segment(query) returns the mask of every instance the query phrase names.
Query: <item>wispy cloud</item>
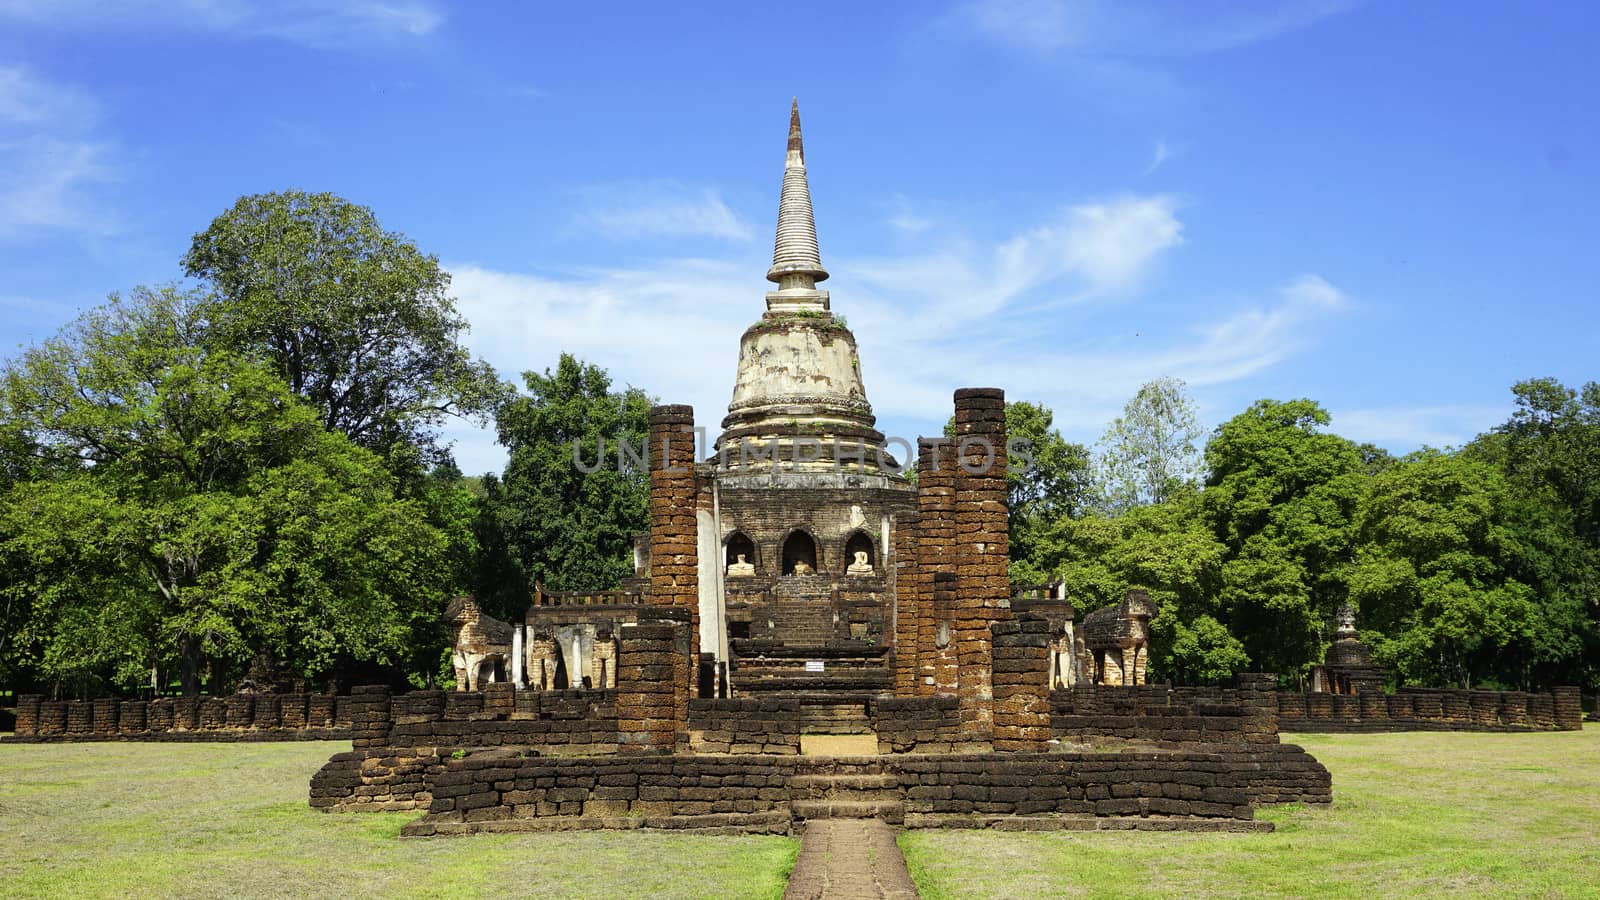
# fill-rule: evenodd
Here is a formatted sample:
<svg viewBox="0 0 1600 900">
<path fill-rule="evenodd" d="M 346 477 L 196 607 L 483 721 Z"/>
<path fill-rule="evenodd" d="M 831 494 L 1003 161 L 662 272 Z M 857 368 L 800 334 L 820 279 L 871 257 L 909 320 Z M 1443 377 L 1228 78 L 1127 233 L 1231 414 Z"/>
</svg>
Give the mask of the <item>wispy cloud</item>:
<svg viewBox="0 0 1600 900">
<path fill-rule="evenodd" d="M 1150 160 L 1141 174 L 1148 176 L 1180 154 L 1187 148 L 1183 145 L 1175 145 L 1170 143 L 1164 138 L 1157 138 L 1152 145 Z"/>
<path fill-rule="evenodd" d="M 38 229 L 63 229 L 101 235 L 117 231 L 116 218 L 96 195 L 98 186 L 115 179 L 117 169 L 111 144 L 93 133 L 98 110 L 91 97 L 69 86 L 50 82 L 21 67 L 0 67 L 0 239 L 14 238 Z"/>
<path fill-rule="evenodd" d="M 757 231 L 729 207 L 716 190 L 709 188 L 691 188 L 669 179 L 591 188 L 581 193 L 585 207 L 573 220 L 574 229 L 614 240 L 630 240 L 649 237 L 689 238 L 705 237 L 740 242 L 753 240 Z"/>
<path fill-rule="evenodd" d="M 1512 411 L 1512 404 L 1499 405 L 1451 405 L 1334 409 L 1330 411 L 1333 431 L 1352 440 L 1368 442 L 1402 453 L 1423 447 L 1443 448 L 1460 446 L 1506 420 Z"/>
<path fill-rule="evenodd" d="M 1146 58 L 1199 55 L 1229 50 L 1260 43 L 1312 25 L 1357 5 L 1355 0 L 1256 0 L 1220 8 L 1213 5 L 1176 3 L 1157 6 L 1098 0 L 974 0 L 957 7 L 957 22 L 988 40 L 1044 54 L 1068 54 L 1091 58 Z"/>
<path fill-rule="evenodd" d="M 1167 195 L 1138 196 L 1129 195 L 1067 207 L 1054 219 L 991 244 L 957 240 L 945 241 L 925 256 L 843 260 L 837 270 L 864 285 L 867 294 L 883 297 L 887 318 L 900 316 L 892 299 L 904 292 L 915 292 L 916 318 L 893 326 L 898 332 L 923 335 L 946 334 L 974 315 L 991 316 L 1015 311 L 1020 307 L 1054 306 L 1129 290 L 1155 265 L 1163 253 L 1183 242 L 1176 201 Z"/>
<path fill-rule="evenodd" d="M 1145 338 L 1076 335 L 1066 321 L 1056 299 L 1127 293 L 1138 297 L 1140 278 L 1181 241 L 1182 227 L 1170 198 L 1125 197 L 1068 207 L 1054 220 L 993 243 L 952 240 L 935 255 L 863 261 L 837 258 L 831 282 L 835 309 L 847 315 L 858 338 L 869 396 L 887 428 L 929 432 L 944 421 L 953 387 L 977 383 L 1006 385 L 1017 396 L 1052 406 L 1063 424 L 1107 421 L 1141 383 L 1168 373 L 1201 388 L 1237 381 L 1275 365 L 1307 346 L 1318 319 L 1338 312 L 1348 301 L 1335 285 L 1316 275 L 1299 276 L 1243 305 L 1201 312 L 1194 321 Z M 610 369 L 617 381 L 642 386 L 668 401 L 693 403 L 700 423 L 715 431 L 728 402 L 742 330 L 764 310 L 761 266 L 724 259 L 671 260 L 642 266 L 554 275 L 503 272 L 468 264 L 451 265 L 455 291 L 473 330 L 467 340 L 474 350 L 507 371 L 552 366 L 559 351 L 571 351 Z M 459 433 L 462 461 L 499 459 L 486 434 Z"/>
<path fill-rule="evenodd" d="M 419 0 L 354 0 L 337 4 L 312 0 L 101 0 L 0 0 L 0 17 L 44 27 L 114 29 L 163 29 L 235 34 L 240 36 L 272 38 L 322 48 L 386 40 L 423 38 L 435 32 L 445 19 L 437 5 Z"/>
</svg>

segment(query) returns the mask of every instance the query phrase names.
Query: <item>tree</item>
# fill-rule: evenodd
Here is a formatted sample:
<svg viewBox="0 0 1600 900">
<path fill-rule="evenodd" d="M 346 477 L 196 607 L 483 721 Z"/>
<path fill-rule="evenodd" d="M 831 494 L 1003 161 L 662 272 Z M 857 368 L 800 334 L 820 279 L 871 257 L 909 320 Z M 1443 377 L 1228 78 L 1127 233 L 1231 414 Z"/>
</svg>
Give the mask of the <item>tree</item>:
<svg viewBox="0 0 1600 900">
<path fill-rule="evenodd" d="M 609 589 L 632 572 L 631 552 L 634 535 L 647 530 L 648 472 L 619 452 L 623 444 L 633 454 L 640 453 L 648 436 L 649 395 L 635 388 L 612 392 L 610 378 L 604 370 L 563 353 L 555 371 L 524 373 L 527 394 L 517 396 L 502 407 L 498 417 L 499 440 L 510 454 L 503 479 L 485 479 L 486 500 L 495 533 L 484 538 L 490 552 L 499 544 L 516 574 L 514 581 L 490 587 L 481 597 L 504 612 L 523 602 L 536 582 L 557 590 Z"/>
<path fill-rule="evenodd" d="M 1097 479 L 1104 507 L 1117 513 L 1137 506 L 1162 503 L 1195 482 L 1201 473 L 1198 443 L 1202 435 L 1192 401 L 1187 397 L 1182 380 L 1163 376 L 1143 385 L 1100 439 Z"/>
<path fill-rule="evenodd" d="M 434 614 L 442 598 L 441 538 L 415 502 L 396 498 L 394 479 L 379 458 L 330 430 L 261 363 L 185 342 L 200 329 L 202 305 L 192 293 L 139 289 L 131 299 L 89 312 L 60 336 L 27 351 L 3 371 L 5 427 L 55 457 L 77 461 L 50 479 L 12 484 L 0 509 L 0 555 L 18 578 L 0 587 L 8 603 L 28 606 L 28 627 L 15 653 L 60 682 L 108 678 L 125 685 L 141 674 L 177 663 L 191 692 L 207 668 L 224 678 L 264 651 L 307 677 L 326 673 L 344 658 L 390 664 L 401 658 L 412 618 Z"/>
<path fill-rule="evenodd" d="M 1080 615 L 1119 602 L 1130 587 L 1145 588 L 1158 611 L 1152 622 L 1151 668 L 1155 672 L 1188 683 L 1216 681 L 1249 665 L 1248 655 L 1217 618 L 1226 548 L 1218 541 L 1202 515 L 1199 495 L 1189 492 L 1160 505 L 1137 507 L 1121 515 L 1092 514 L 1079 519 L 1057 518 L 1042 528 L 1037 556 L 1042 572 L 1059 576 Z"/>
<path fill-rule="evenodd" d="M 1552 378 L 1524 380 L 1511 388 L 1518 406 L 1508 421 L 1473 440 L 1462 455 L 1485 462 L 1504 474 L 1508 490 L 1506 505 L 1507 554 L 1503 562 L 1512 578 L 1533 588 L 1539 601 L 1540 621 L 1525 669 L 1507 674 L 1508 680 L 1547 685 L 1561 683 L 1600 684 L 1600 385 L 1590 382 L 1580 390 L 1570 390 Z"/>
<path fill-rule="evenodd" d="M 1510 576 L 1505 565 L 1512 536 L 1506 528 L 1508 489 L 1503 476 L 1487 463 L 1434 451 L 1422 451 L 1374 478 L 1358 516 L 1359 560 L 1350 578 L 1350 596 L 1363 612 L 1377 653 L 1410 680 L 1467 687 L 1488 676 L 1517 668 L 1515 658 L 1529 659 L 1541 616 L 1533 589 Z"/>
<path fill-rule="evenodd" d="M 1346 597 L 1348 572 L 1353 560 L 1353 520 L 1365 486 L 1365 460 L 1356 444 L 1323 430 L 1331 421 L 1325 410 L 1311 400 L 1261 400 L 1219 427 L 1205 448 L 1205 460 L 1210 473 L 1202 496 L 1205 513 L 1218 540 L 1227 548 L 1220 601 L 1230 631 L 1241 638 L 1252 661 L 1264 670 L 1288 674 L 1302 671 L 1321 654 L 1325 626 Z"/>
<path fill-rule="evenodd" d="M 1009 401 L 1005 407 L 1007 441 L 1017 451 L 1007 468 L 1010 556 L 1021 574 L 1037 567 L 1034 557 L 1039 529 L 1049 522 L 1064 517 L 1071 518 L 1083 515 L 1088 506 L 1091 491 L 1089 452 L 1083 445 L 1067 441 L 1053 425 L 1053 413 L 1049 408 L 1025 401 Z M 945 427 L 946 437 L 955 438 L 955 421 L 952 415 Z"/>
<path fill-rule="evenodd" d="M 244 196 L 195 238 L 183 261 L 185 273 L 201 280 L 211 289 L 202 309 L 206 327 L 199 344 L 265 360 L 292 392 L 313 406 L 325 427 L 342 432 L 359 445 L 381 452 L 401 440 L 434 449 L 430 429 L 449 415 L 488 416 L 504 392 L 488 363 L 472 359 L 458 340 L 466 326 L 448 293 L 449 274 L 401 234 L 384 230 L 370 210 L 328 193 L 285 192 Z"/>
</svg>

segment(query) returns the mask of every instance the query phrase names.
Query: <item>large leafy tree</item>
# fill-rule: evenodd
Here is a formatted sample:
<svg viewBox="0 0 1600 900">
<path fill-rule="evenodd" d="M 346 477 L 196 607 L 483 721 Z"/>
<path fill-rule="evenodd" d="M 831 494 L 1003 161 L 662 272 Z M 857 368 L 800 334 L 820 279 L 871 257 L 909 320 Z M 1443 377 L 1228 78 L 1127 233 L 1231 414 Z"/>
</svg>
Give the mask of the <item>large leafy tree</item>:
<svg viewBox="0 0 1600 900">
<path fill-rule="evenodd" d="M 1041 529 L 1037 554 L 1041 569 L 1061 578 L 1080 614 L 1120 601 L 1129 587 L 1144 587 L 1158 610 L 1152 622 L 1152 667 L 1155 673 L 1186 683 L 1215 682 L 1245 668 L 1250 661 L 1241 644 L 1218 619 L 1224 615 L 1218 601 L 1226 550 L 1203 519 L 1199 496 L 1191 491 L 1160 505 L 1136 507 L 1121 515 L 1093 514 L 1079 519 L 1057 518 Z"/>
<path fill-rule="evenodd" d="M 0 557 L 16 577 L 0 588 L 7 602 L 28 607 L 22 641 L 10 651 L 57 681 L 84 683 L 102 677 L 127 685 L 155 670 L 178 666 L 187 690 L 195 690 L 203 670 L 226 678 L 262 652 L 306 676 L 324 675 L 346 660 L 399 663 L 415 618 L 432 616 L 447 582 L 439 531 L 424 522 L 420 504 L 395 497 L 395 479 L 378 457 L 331 431 L 260 362 L 190 343 L 203 326 L 204 301 L 192 293 L 144 289 L 87 314 L 60 336 L 26 352 L 5 368 L 1 395 L 8 442 L 32 444 L 45 459 L 66 460 L 50 477 L 12 483 L 0 508 Z"/>
<path fill-rule="evenodd" d="M 1365 485 L 1366 462 L 1356 444 L 1324 430 L 1331 420 L 1325 410 L 1311 400 L 1259 401 L 1218 428 L 1204 451 L 1209 474 L 1203 497 L 1205 513 L 1228 555 L 1222 571 L 1221 605 L 1232 633 L 1239 637 L 1257 667 L 1286 674 L 1298 672 L 1316 659 L 1323 644 L 1325 625 L 1346 597 L 1348 573 L 1353 560 L 1353 522 Z"/>
<path fill-rule="evenodd" d="M 1125 407 L 1122 415 L 1114 419 L 1098 446 L 1097 481 L 1102 503 L 1109 511 L 1124 511 L 1137 506 L 1163 503 L 1194 484 L 1201 474 L 1199 442 L 1203 436 L 1193 403 L 1184 390 L 1184 381 L 1164 376 L 1144 384 Z"/>
<path fill-rule="evenodd" d="M 1514 577 L 1507 563 L 1516 555 L 1515 536 L 1508 528 L 1509 490 L 1503 475 L 1485 462 L 1427 450 L 1375 476 L 1358 514 L 1359 562 L 1350 576 L 1350 597 L 1359 605 L 1378 652 L 1410 681 L 1470 687 L 1486 676 L 1519 668 L 1517 660 L 1531 660 L 1543 617 L 1534 589 Z"/>
<path fill-rule="evenodd" d="M 466 325 L 448 292 L 450 276 L 403 235 L 383 229 L 370 210 L 331 194 L 284 191 L 243 197 L 196 236 L 183 260 L 184 271 L 210 287 L 203 311 L 205 345 L 264 359 L 292 392 L 313 406 L 325 427 L 342 432 L 358 444 L 382 452 L 398 440 L 433 448 L 432 428 L 449 415 L 487 416 L 503 392 L 489 365 L 473 359 L 459 341 Z"/>
<path fill-rule="evenodd" d="M 1600 385 L 1590 382 L 1580 390 L 1569 389 L 1550 378 L 1519 382 L 1512 389 L 1518 406 L 1507 422 L 1469 443 L 1462 454 L 1489 463 L 1505 475 L 1508 491 L 1505 527 L 1509 537 L 1504 565 L 1515 579 L 1534 588 L 1540 603 L 1540 623 L 1535 632 L 1533 649 L 1520 670 L 1504 673 L 1507 681 L 1526 681 L 1533 684 L 1576 683 L 1600 684 Z"/>
<path fill-rule="evenodd" d="M 524 601 L 536 582 L 555 590 L 610 589 L 631 572 L 632 537 L 647 529 L 648 473 L 618 449 L 624 443 L 631 454 L 638 454 L 647 440 L 650 397 L 635 387 L 613 392 L 607 372 L 563 353 L 555 370 L 524 373 L 526 392 L 505 403 L 498 416 L 499 441 L 510 451 L 503 479 L 486 479 L 485 576 L 501 579 L 480 590 L 496 609 L 507 610 Z"/>
</svg>

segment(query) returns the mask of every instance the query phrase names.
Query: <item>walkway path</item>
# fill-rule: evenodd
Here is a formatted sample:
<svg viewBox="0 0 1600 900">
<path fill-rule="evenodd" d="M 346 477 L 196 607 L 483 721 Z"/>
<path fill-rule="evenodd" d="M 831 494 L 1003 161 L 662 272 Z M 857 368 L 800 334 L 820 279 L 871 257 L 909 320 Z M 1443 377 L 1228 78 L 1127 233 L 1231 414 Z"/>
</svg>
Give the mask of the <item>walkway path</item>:
<svg viewBox="0 0 1600 900">
<path fill-rule="evenodd" d="M 798 857 L 784 896 L 785 900 L 914 900 L 918 895 L 895 839 L 895 829 L 879 819 L 824 819 L 807 822 Z"/>
</svg>

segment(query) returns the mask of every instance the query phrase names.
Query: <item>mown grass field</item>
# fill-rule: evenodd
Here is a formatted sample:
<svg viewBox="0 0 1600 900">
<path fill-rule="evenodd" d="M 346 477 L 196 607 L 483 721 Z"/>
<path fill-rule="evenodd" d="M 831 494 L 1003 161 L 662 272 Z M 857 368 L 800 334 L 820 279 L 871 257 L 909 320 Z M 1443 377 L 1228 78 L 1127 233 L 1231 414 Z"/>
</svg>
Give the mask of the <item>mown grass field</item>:
<svg viewBox="0 0 1600 900">
<path fill-rule="evenodd" d="M 1331 807 L 1268 807 L 1258 814 L 1278 826 L 1274 834 L 1045 833 L 911 832 L 900 837 L 912 873 L 924 898 L 1091 897 L 1095 898 L 1178 897 L 1600 897 L 1600 727 L 1578 733 L 1503 735 L 1472 734 L 1286 735 L 1284 740 L 1303 745 L 1330 769 L 1336 798 Z"/>
<path fill-rule="evenodd" d="M 680 898 L 781 896 L 798 842 L 778 837 L 719 837 L 633 832 L 474 836 L 460 839 L 400 840 L 398 830 L 417 813 L 325 814 L 310 809 L 305 801 L 310 777 L 332 753 L 348 749 L 348 743 L 0 745 L 0 897 L 154 897 L 327 896 Z"/>
</svg>

